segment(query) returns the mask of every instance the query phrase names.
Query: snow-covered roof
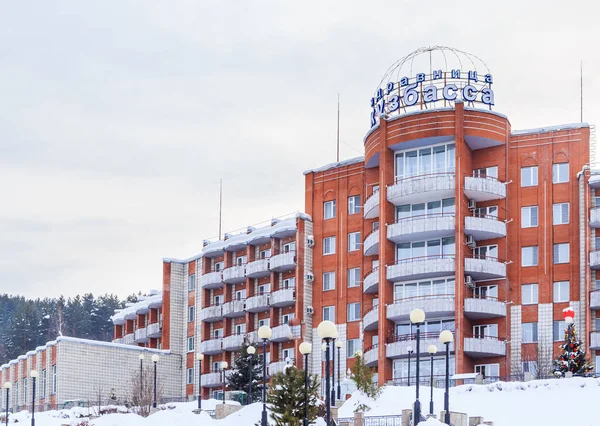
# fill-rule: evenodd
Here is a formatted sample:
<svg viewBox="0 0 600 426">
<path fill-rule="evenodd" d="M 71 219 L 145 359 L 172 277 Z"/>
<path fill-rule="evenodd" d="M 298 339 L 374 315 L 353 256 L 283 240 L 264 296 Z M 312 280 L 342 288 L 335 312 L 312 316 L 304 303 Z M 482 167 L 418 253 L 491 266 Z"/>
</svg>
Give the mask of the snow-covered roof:
<svg viewBox="0 0 600 426">
<path fill-rule="evenodd" d="M 588 123 L 573 123 L 569 124 L 566 124 L 536 128 L 520 130 L 515 130 L 511 132 L 511 136 L 516 136 L 533 134 L 544 133 L 582 128 L 588 128 L 590 127 Z"/>
<path fill-rule="evenodd" d="M 12 360 L 8 362 L 10 363 L 8 364 L 12 365 L 16 365 L 18 362 L 18 360 Z"/>
<path fill-rule="evenodd" d="M 27 359 L 26 355 L 21 355 L 17 358 L 20 362 L 21 360 L 25 360 Z"/>
<path fill-rule="evenodd" d="M 138 302 L 127 304 L 127 307 L 121 310 L 116 310 L 114 315 L 111 318 L 114 324 L 119 325 L 124 324 L 126 320 L 135 319 L 137 314 L 145 314 L 152 308 L 158 308 L 162 306 L 162 293 L 152 289 L 149 296 L 142 296 Z"/>
<path fill-rule="evenodd" d="M 344 160 L 338 162 L 330 163 L 320 167 L 313 169 L 306 170 L 303 174 L 305 175 L 316 172 L 321 172 L 341 167 L 347 166 L 364 162 L 364 156 L 359 156 L 361 157 L 356 157 Z"/>
<path fill-rule="evenodd" d="M 36 353 L 36 351 L 28 351 L 26 354 L 26 356 L 34 356 Z"/>
<path fill-rule="evenodd" d="M 136 351 L 141 352 L 147 352 L 159 354 L 169 354 L 172 352 L 169 350 L 164 350 L 154 349 L 133 345 L 108 342 L 77 338 L 65 336 L 61 336 L 57 338 L 57 342 L 69 342 L 88 345 L 108 347 L 124 349 Z"/>
</svg>

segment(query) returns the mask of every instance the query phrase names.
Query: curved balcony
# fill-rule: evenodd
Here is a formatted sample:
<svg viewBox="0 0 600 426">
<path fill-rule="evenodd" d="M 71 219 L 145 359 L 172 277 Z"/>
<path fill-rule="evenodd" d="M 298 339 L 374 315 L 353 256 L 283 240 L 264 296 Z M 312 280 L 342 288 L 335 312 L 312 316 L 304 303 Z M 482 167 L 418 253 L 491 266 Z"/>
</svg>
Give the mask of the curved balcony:
<svg viewBox="0 0 600 426">
<path fill-rule="evenodd" d="M 269 308 L 269 294 L 261 294 L 263 295 L 258 295 L 250 297 L 246 299 L 246 311 L 249 312 L 254 313 L 267 311 Z"/>
<path fill-rule="evenodd" d="M 289 360 L 289 362 L 285 360 L 281 361 L 271 362 L 268 366 L 268 376 L 272 377 L 274 375 L 279 373 L 283 373 L 285 370 L 286 366 L 291 365 L 293 365 L 293 360 Z"/>
<path fill-rule="evenodd" d="M 267 258 L 265 259 L 260 259 L 247 263 L 246 268 L 246 276 L 250 278 L 259 278 L 271 275 L 270 274 L 269 265 L 269 259 Z"/>
<path fill-rule="evenodd" d="M 201 342 L 199 352 L 205 355 L 214 355 L 222 353 L 222 338 L 213 339 L 207 340 Z"/>
<path fill-rule="evenodd" d="M 135 337 L 134 333 L 128 333 L 130 334 L 126 334 L 123 338 L 123 344 L 130 344 L 128 345 L 134 344 Z"/>
<path fill-rule="evenodd" d="M 147 327 L 147 334 L 148 338 L 157 338 L 161 336 L 162 334 L 162 328 L 158 322 L 156 323 L 148 324 Z"/>
<path fill-rule="evenodd" d="M 417 308 L 425 310 L 427 319 L 450 316 L 453 316 L 456 310 L 455 303 L 455 294 L 447 295 L 430 295 L 399 299 L 386 306 L 386 318 L 393 321 L 401 321 L 408 320 L 411 311 Z"/>
<path fill-rule="evenodd" d="M 589 346 L 590 350 L 600 350 L 600 331 L 592 331 L 590 335 L 590 344 Z"/>
<path fill-rule="evenodd" d="M 225 303 L 222 307 L 222 316 L 226 318 L 235 318 L 240 317 L 245 315 L 245 300 L 233 300 Z"/>
<path fill-rule="evenodd" d="M 386 340 L 386 357 L 391 359 L 406 358 L 408 357 L 408 347 L 412 347 L 412 351 L 416 351 L 416 333 L 411 334 L 392 336 Z M 426 332 L 424 333 L 420 333 L 420 346 L 419 348 L 421 356 L 429 353 L 427 348 L 431 345 L 436 345 L 438 354 L 445 352 L 445 346 L 439 341 L 439 332 L 434 332 L 430 333 Z M 454 341 L 450 343 L 449 351 L 454 352 Z"/>
<path fill-rule="evenodd" d="M 507 233 L 506 223 L 498 219 L 498 217 L 491 215 L 480 215 L 476 216 L 469 216 L 465 217 L 465 233 L 472 236 L 476 241 L 506 237 Z"/>
<path fill-rule="evenodd" d="M 595 290 L 590 293 L 590 309 L 595 310 L 600 310 L 600 290 Z"/>
<path fill-rule="evenodd" d="M 365 237 L 363 245 L 364 256 L 368 256 L 377 255 L 379 252 L 379 229 L 375 229 Z"/>
<path fill-rule="evenodd" d="M 112 342 L 113 343 L 119 344 L 123 344 L 123 338 L 115 338 L 117 339 L 113 339 Z"/>
<path fill-rule="evenodd" d="M 271 342 L 284 342 L 292 340 L 294 337 L 294 335 L 299 335 L 300 329 L 299 331 L 300 326 L 291 326 L 288 324 L 282 324 L 277 326 L 272 329 L 272 333 Z"/>
<path fill-rule="evenodd" d="M 295 288 L 287 288 L 289 289 L 284 289 L 273 292 L 270 297 L 270 306 L 278 308 L 295 305 Z"/>
<path fill-rule="evenodd" d="M 230 284 L 237 284 L 245 282 L 246 279 L 245 274 L 245 265 L 237 265 L 230 267 L 223 269 L 223 282 Z"/>
<path fill-rule="evenodd" d="M 147 343 L 149 340 L 147 334 L 147 330 L 144 326 L 144 328 L 140 328 L 134 331 L 134 343 Z"/>
<path fill-rule="evenodd" d="M 379 199 L 380 195 L 378 190 L 366 199 L 366 200 L 363 206 L 363 214 L 365 219 L 371 219 L 379 217 Z"/>
<path fill-rule="evenodd" d="M 432 238 L 440 238 L 454 235 L 455 231 L 455 217 L 454 213 L 437 213 L 439 214 L 422 215 L 402 218 L 387 226 L 387 238 L 396 243 L 411 241 L 426 240 Z"/>
<path fill-rule="evenodd" d="M 204 289 L 217 289 L 223 287 L 222 275 L 222 271 L 214 271 L 202 275 L 200 278 L 200 286 Z"/>
<path fill-rule="evenodd" d="M 244 337 L 243 333 L 238 335 L 235 335 L 224 337 L 222 341 L 222 350 L 230 352 L 239 350 L 242 346 L 244 341 Z"/>
<path fill-rule="evenodd" d="M 600 207 L 594 207 L 590 209 L 590 226 L 593 228 L 600 228 Z"/>
<path fill-rule="evenodd" d="M 596 249 L 598 250 L 591 251 L 590 254 L 590 258 L 589 262 L 590 264 L 590 268 L 596 270 L 596 269 L 600 269 L 600 249 Z"/>
<path fill-rule="evenodd" d="M 387 188 L 387 200 L 396 206 L 406 204 L 431 200 L 438 200 L 455 196 L 455 173 L 436 173 L 410 177 L 399 179 L 392 185 Z"/>
<path fill-rule="evenodd" d="M 497 337 L 491 337 L 487 336 L 482 338 L 466 337 L 464 339 L 464 353 L 469 356 L 475 358 L 485 357 L 504 356 L 506 355 L 506 341 L 498 339 Z"/>
<path fill-rule="evenodd" d="M 378 362 L 378 345 L 376 344 L 365 349 L 363 356 L 366 366 L 370 367 L 377 366 Z"/>
<path fill-rule="evenodd" d="M 204 387 L 218 387 L 222 386 L 222 372 L 216 371 L 218 372 L 212 372 L 204 374 L 202 374 L 201 379 L 201 386 Z"/>
<path fill-rule="evenodd" d="M 465 258 L 465 274 L 469 275 L 476 281 L 481 280 L 502 278 L 506 277 L 506 264 L 502 261 L 496 258 L 488 256 L 472 255 L 472 257 Z"/>
<path fill-rule="evenodd" d="M 272 256 L 270 260 L 270 270 L 276 272 L 283 272 L 293 270 L 296 266 L 296 254 L 294 250 L 289 252 L 277 254 Z"/>
<path fill-rule="evenodd" d="M 501 301 L 496 298 L 489 297 L 481 298 L 468 298 L 464 299 L 464 313 L 468 318 L 477 320 L 480 319 L 489 319 L 493 318 L 506 317 L 507 311 L 506 303 Z"/>
<path fill-rule="evenodd" d="M 452 275 L 455 273 L 455 259 L 453 255 L 431 255 L 400 260 L 393 264 L 387 266 L 386 275 L 387 279 L 391 281 L 405 281 L 424 278 L 431 278 Z"/>
<path fill-rule="evenodd" d="M 363 320 L 363 327 L 364 331 L 366 331 L 373 330 L 378 328 L 378 305 L 376 305 L 364 315 Z"/>
<path fill-rule="evenodd" d="M 200 321 L 209 322 L 214 322 L 222 320 L 223 315 L 222 314 L 222 305 L 212 305 L 214 306 L 209 306 L 201 309 L 199 317 Z"/>
<path fill-rule="evenodd" d="M 465 177 L 464 190 L 465 194 L 468 198 L 479 202 L 502 199 L 506 198 L 506 186 L 504 183 L 493 177 L 487 177 L 477 176 L 469 177 Z"/>
<path fill-rule="evenodd" d="M 378 293 L 378 284 L 379 272 L 379 268 L 375 268 L 365 276 L 363 280 L 363 292 L 367 294 Z"/>
</svg>

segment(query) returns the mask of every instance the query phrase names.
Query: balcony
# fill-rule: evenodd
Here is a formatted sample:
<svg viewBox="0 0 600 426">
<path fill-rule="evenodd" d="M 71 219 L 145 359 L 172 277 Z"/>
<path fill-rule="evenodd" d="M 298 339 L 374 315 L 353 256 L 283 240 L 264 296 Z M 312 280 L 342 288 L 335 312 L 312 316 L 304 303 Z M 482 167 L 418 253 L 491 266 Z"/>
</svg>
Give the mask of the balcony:
<svg viewBox="0 0 600 426">
<path fill-rule="evenodd" d="M 157 322 L 158 323 L 154 323 L 147 325 L 147 337 L 150 338 L 157 338 L 161 336 L 162 334 L 162 328 L 161 328 L 159 323 Z"/>
<path fill-rule="evenodd" d="M 386 348 L 386 357 L 391 359 L 404 358 L 408 358 L 408 347 L 412 347 L 412 351 L 416 351 L 416 333 L 411 334 L 393 336 L 387 339 Z M 436 345 L 438 354 L 445 352 L 445 346 L 439 341 L 439 332 L 433 332 L 431 333 L 421 333 L 420 344 L 419 348 L 421 356 L 427 354 L 428 356 L 428 347 L 431 345 Z M 450 352 L 454 352 L 454 342 L 451 342 L 449 348 Z"/>
<path fill-rule="evenodd" d="M 200 353 L 207 355 L 214 355 L 222 353 L 222 338 L 213 339 L 202 341 L 200 345 Z"/>
<path fill-rule="evenodd" d="M 113 339 L 112 342 L 113 343 L 119 344 L 123 344 L 123 338 L 115 338 L 117 339 Z"/>
<path fill-rule="evenodd" d="M 455 173 L 436 173 L 416 176 L 399 179 L 392 185 L 387 188 L 387 200 L 396 206 L 406 204 L 431 200 L 438 200 L 455 196 Z"/>
<path fill-rule="evenodd" d="M 378 282 L 379 272 L 378 268 L 375 268 L 365 276 L 363 280 L 363 292 L 367 294 L 378 293 Z"/>
<path fill-rule="evenodd" d="M 363 206 L 363 213 L 365 219 L 371 219 L 379 217 L 379 199 L 380 195 L 378 190 L 366 199 L 366 200 Z"/>
<path fill-rule="evenodd" d="M 590 253 L 590 268 L 596 270 L 596 269 L 600 269 L 600 249 L 589 252 Z"/>
<path fill-rule="evenodd" d="M 590 335 L 590 340 L 589 349 L 592 350 L 600 350 L 600 331 L 592 331 Z"/>
<path fill-rule="evenodd" d="M 595 228 L 600 228 L 600 207 L 594 207 L 590 209 L 590 227 Z"/>
<path fill-rule="evenodd" d="M 425 240 L 432 238 L 440 238 L 454 235 L 455 231 L 455 217 L 454 213 L 438 213 L 440 214 L 423 215 L 408 217 L 399 219 L 398 221 L 387 226 L 387 238 L 395 243 L 399 243 L 414 240 L 414 241 Z"/>
<path fill-rule="evenodd" d="M 245 265 L 236 265 L 231 267 L 223 269 L 223 282 L 230 284 L 237 284 L 242 283 L 246 281 L 245 272 Z"/>
<path fill-rule="evenodd" d="M 406 281 L 415 279 L 441 277 L 442 276 L 454 275 L 455 271 L 455 260 L 453 255 L 434 255 L 428 256 L 417 257 L 399 260 L 394 264 L 387 266 L 386 275 L 387 279 L 391 281 Z"/>
<path fill-rule="evenodd" d="M 378 362 L 378 345 L 376 344 L 368 348 L 366 348 L 363 356 L 366 366 L 371 367 L 377 366 Z"/>
<path fill-rule="evenodd" d="M 293 360 L 289 360 L 289 362 L 284 360 L 284 361 L 271 362 L 268 366 L 268 376 L 272 376 L 276 374 L 281 373 L 285 371 L 286 366 L 291 365 L 293 365 Z"/>
<path fill-rule="evenodd" d="M 377 329 L 378 325 L 378 305 L 376 305 L 364 315 L 363 320 L 363 327 L 364 331 L 374 330 Z"/>
<path fill-rule="evenodd" d="M 470 199 L 480 202 L 493 200 L 497 200 L 506 198 L 506 186 L 504 183 L 493 177 L 487 176 L 474 176 L 472 177 L 465 177 L 464 191 L 466 196 Z"/>
<path fill-rule="evenodd" d="M 145 328 L 140 328 L 134 331 L 134 343 L 145 343 L 149 340 L 147 336 L 147 329 Z"/>
<path fill-rule="evenodd" d="M 590 309 L 595 310 L 600 310 L 600 290 L 595 290 L 590 293 Z"/>
<path fill-rule="evenodd" d="M 289 251 L 289 252 L 277 254 L 271 257 L 270 262 L 270 267 L 271 271 L 278 272 L 282 272 L 289 271 L 295 268 L 296 264 L 296 255 L 295 251 Z"/>
<path fill-rule="evenodd" d="M 214 271 L 202 275 L 200 278 L 200 286 L 204 289 L 217 289 L 223 287 L 222 276 L 222 271 Z"/>
<path fill-rule="evenodd" d="M 235 318 L 240 317 L 245 315 L 245 300 L 232 300 L 223 304 L 222 309 L 222 316 L 226 318 Z"/>
<path fill-rule="evenodd" d="M 249 312 L 254 313 L 267 311 L 269 308 L 269 294 L 261 294 L 263 295 L 258 295 L 250 297 L 246 299 L 246 311 Z"/>
<path fill-rule="evenodd" d="M 507 313 L 506 303 L 495 298 L 487 297 L 485 298 L 470 298 L 464 299 L 464 314 L 470 319 L 489 319 L 493 318 L 506 317 Z"/>
<path fill-rule="evenodd" d="M 218 372 L 211 372 L 206 374 L 202 374 L 201 379 L 201 386 L 204 387 L 218 387 L 222 386 L 222 372 L 216 371 Z"/>
<path fill-rule="evenodd" d="M 222 314 L 222 305 L 212 305 L 214 306 L 209 306 L 201 309 L 199 317 L 200 321 L 209 322 L 214 322 L 222 320 L 223 315 Z"/>
<path fill-rule="evenodd" d="M 505 222 L 498 219 L 498 217 L 491 215 L 480 215 L 476 216 L 469 216 L 465 217 L 465 233 L 472 236 L 476 241 L 506 237 L 507 231 Z"/>
<path fill-rule="evenodd" d="M 392 304 L 387 305 L 386 310 L 386 319 L 394 321 L 404 321 L 409 319 L 410 312 L 415 309 L 419 308 L 425 311 L 427 319 L 430 319 L 449 316 L 453 316 L 456 310 L 455 303 L 455 297 L 452 293 L 448 295 L 430 295 L 399 299 Z"/>
<path fill-rule="evenodd" d="M 365 237 L 363 247 L 365 257 L 366 256 L 370 256 L 379 254 L 379 229 L 375 229 Z"/>
<path fill-rule="evenodd" d="M 465 274 L 469 275 L 476 281 L 490 279 L 497 279 L 506 277 L 506 264 L 502 261 L 494 257 L 486 256 L 472 255 L 472 257 L 465 258 Z"/>
<path fill-rule="evenodd" d="M 247 263 L 246 268 L 246 276 L 250 278 L 259 278 L 271 275 L 270 274 L 269 265 L 269 259 L 268 258 L 262 259 L 257 260 Z"/>
<path fill-rule="evenodd" d="M 474 358 L 484 357 L 505 356 L 506 354 L 506 341 L 498 339 L 497 337 L 491 337 L 487 336 L 482 338 L 464 337 L 464 353 Z"/>
<path fill-rule="evenodd" d="M 130 334 L 126 334 L 123 338 L 123 344 L 127 344 L 130 345 L 134 344 L 135 336 L 134 338 L 134 333 L 128 333 Z"/>
<path fill-rule="evenodd" d="M 295 305 L 295 288 L 287 288 L 289 289 L 284 289 L 273 292 L 270 297 L 270 306 L 278 308 Z"/>
<path fill-rule="evenodd" d="M 277 326 L 272 329 L 272 333 L 271 342 L 284 342 L 292 340 L 294 336 L 299 337 L 300 331 L 300 326 L 291 326 L 287 324 L 284 324 Z"/>
<path fill-rule="evenodd" d="M 235 335 L 224 337 L 222 341 L 222 349 L 225 351 L 237 351 L 242 347 L 245 335 L 239 334 L 240 335 Z"/>
</svg>

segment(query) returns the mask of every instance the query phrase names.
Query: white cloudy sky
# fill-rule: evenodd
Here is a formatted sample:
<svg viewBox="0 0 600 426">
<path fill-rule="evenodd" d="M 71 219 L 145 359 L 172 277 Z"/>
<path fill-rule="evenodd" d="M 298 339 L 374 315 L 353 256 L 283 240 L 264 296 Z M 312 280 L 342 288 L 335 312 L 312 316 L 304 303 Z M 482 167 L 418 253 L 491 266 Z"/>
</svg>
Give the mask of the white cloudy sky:
<svg viewBox="0 0 600 426">
<path fill-rule="evenodd" d="M 303 208 L 303 170 L 335 160 L 336 96 L 341 93 L 341 158 L 362 155 L 362 138 L 369 127 L 369 97 L 391 63 L 423 45 L 447 45 L 473 53 L 484 59 L 495 76 L 496 110 L 508 115 L 515 129 L 579 121 L 579 65 L 584 60 L 586 122 L 597 123 L 600 112 L 598 3 L 575 1 L 436 2 L 272 1 L 63 1 L 20 1 L 0 4 L 0 291 L 28 296 L 112 292 L 122 295 L 161 286 L 161 257 L 187 257 L 200 252 L 203 239 L 217 234 L 219 177 L 224 177 L 224 230 L 236 229 Z"/>
</svg>

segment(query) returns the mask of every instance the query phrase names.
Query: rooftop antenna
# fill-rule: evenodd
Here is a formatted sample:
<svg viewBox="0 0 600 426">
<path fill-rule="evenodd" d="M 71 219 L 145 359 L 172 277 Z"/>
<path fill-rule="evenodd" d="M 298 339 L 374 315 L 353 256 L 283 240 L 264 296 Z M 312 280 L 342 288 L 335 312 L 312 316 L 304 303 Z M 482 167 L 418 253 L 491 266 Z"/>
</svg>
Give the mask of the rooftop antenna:
<svg viewBox="0 0 600 426">
<path fill-rule="evenodd" d="M 580 66 L 580 122 L 584 123 L 583 122 L 583 64 L 582 66 L 583 62 L 581 59 Z"/>
<path fill-rule="evenodd" d="M 220 187 L 219 206 L 219 227 L 218 225 L 219 231 L 218 229 L 219 240 L 221 240 L 222 230 L 222 179 L 220 179 Z"/>
<path fill-rule="evenodd" d="M 340 160 L 340 156 L 339 154 L 340 150 L 340 146 L 339 142 L 340 142 L 339 138 L 340 122 L 340 111 L 339 92 L 338 94 L 337 113 L 337 160 L 338 164 Z"/>
</svg>

